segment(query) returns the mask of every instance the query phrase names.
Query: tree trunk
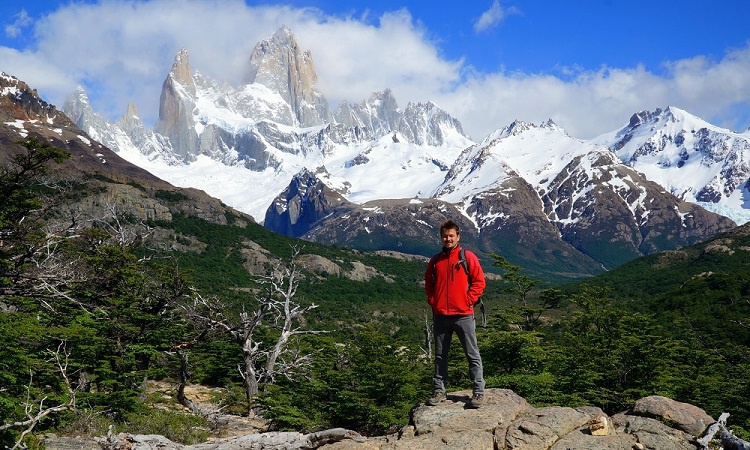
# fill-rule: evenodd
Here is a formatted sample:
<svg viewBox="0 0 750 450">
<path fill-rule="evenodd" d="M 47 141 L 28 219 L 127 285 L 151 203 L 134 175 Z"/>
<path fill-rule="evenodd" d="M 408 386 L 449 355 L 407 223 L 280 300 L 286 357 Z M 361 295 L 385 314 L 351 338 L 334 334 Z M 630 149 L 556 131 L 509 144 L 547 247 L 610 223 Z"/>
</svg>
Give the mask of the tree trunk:
<svg viewBox="0 0 750 450">
<path fill-rule="evenodd" d="M 246 347 L 243 350 L 244 369 L 242 374 L 245 388 L 248 408 L 248 413 L 252 408 L 254 400 L 259 391 L 258 384 L 254 362 L 255 357 L 252 351 Z"/>
</svg>

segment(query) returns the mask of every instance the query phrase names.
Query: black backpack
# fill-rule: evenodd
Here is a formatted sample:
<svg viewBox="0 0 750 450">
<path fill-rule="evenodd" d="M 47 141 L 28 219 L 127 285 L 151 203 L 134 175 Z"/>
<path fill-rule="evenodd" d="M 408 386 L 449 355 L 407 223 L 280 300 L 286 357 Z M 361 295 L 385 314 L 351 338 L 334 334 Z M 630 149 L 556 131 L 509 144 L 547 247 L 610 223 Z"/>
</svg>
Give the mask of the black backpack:
<svg viewBox="0 0 750 450">
<path fill-rule="evenodd" d="M 467 276 L 470 274 L 469 264 L 466 258 L 465 254 L 465 250 L 463 247 L 459 249 L 459 264 L 461 264 Z M 485 307 L 481 295 L 474 306 L 479 305 L 480 310 L 481 314 L 481 324 L 483 327 L 487 325 L 487 320 Z M 435 258 L 440 254 L 438 252 L 430 261 L 431 266 L 432 264 L 433 270 L 433 283 L 434 281 L 434 262 Z"/>
</svg>

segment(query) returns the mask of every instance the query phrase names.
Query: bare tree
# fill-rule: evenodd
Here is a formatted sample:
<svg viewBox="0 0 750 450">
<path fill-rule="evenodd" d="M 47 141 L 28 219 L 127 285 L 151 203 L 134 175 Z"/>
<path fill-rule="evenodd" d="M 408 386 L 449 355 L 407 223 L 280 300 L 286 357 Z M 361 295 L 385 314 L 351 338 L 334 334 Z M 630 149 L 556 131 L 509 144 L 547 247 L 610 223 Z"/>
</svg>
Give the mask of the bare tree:
<svg viewBox="0 0 750 450">
<path fill-rule="evenodd" d="M 257 278 L 261 288 L 254 297 L 255 305 L 253 309 L 246 309 L 246 304 L 236 319 L 226 316 L 227 306 L 215 298 L 206 298 L 195 294 L 192 304 L 185 307 L 188 316 L 203 326 L 202 336 L 206 336 L 208 331 L 218 331 L 230 334 L 239 345 L 243 356 L 243 362 L 238 368 L 243 379 L 248 406 L 252 406 L 254 397 L 258 394 L 260 383 L 272 383 L 280 376 L 292 379 L 304 372 L 311 362 L 310 355 L 302 353 L 292 345 L 294 337 L 302 335 L 321 334 L 326 332 L 303 329 L 301 324 L 304 315 L 313 309 L 318 308 L 316 304 L 300 305 L 295 299 L 301 276 L 299 268 L 295 262 L 300 250 L 295 248 L 291 259 L 287 264 L 279 263 L 267 275 Z M 276 330 L 277 334 L 274 341 L 270 343 L 259 340 L 257 332 L 262 328 Z"/>
<path fill-rule="evenodd" d="M 431 361 L 433 357 L 432 351 L 433 339 L 433 331 L 431 322 L 428 319 L 427 313 L 425 313 L 424 322 L 424 347 L 421 349 L 426 356 L 428 361 Z"/>
</svg>

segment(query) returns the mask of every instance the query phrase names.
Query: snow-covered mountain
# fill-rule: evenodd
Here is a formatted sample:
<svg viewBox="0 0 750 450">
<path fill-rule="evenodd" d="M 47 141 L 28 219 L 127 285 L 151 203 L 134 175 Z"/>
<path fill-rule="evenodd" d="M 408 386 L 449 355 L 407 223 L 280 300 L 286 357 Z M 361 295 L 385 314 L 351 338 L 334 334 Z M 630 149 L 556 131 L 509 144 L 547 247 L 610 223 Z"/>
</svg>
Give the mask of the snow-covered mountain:
<svg viewBox="0 0 750 450">
<path fill-rule="evenodd" d="M 178 186 L 192 186 L 202 189 L 260 221 L 276 195 L 286 188 L 293 176 L 305 169 L 313 170 L 329 185 L 355 203 L 380 198 L 428 196 L 460 152 L 473 143 L 463 132 L 459 122 L 433 103 L 410 103 L 401 110 L 390 90 L 378 92 L 359 104 L 342 104 L 330 115 L 325 99 L 314 88 L 315 72 L 309 52 L 301 52 L 290 30 L 282 28 L 269 39 L 258 44 L 252 54 L 247 84 L 235 88 L 215 81 L 191 69 L 187 50 L 179 51 L 163 86 L 158 121 L 153 130 L 145 130 L 133 109 L 116 123 L 106 121 L 93 111 L 84 92 L 78 91 L 63 107 L 81 129 L 112 148 L 125 158 Z"/>
<path fill-rule="evenodd" d="M 317 79 L 311 53 L 301 51 L 291 31 L 284 27 L 256 46 L 249 59 L 246 82 L 237 88 L 217 82 L 191 68 L 187 50 L 179 51 L 162 88 L 158 121 L 152 131 L 143 126 L 133 105 L 118 122 L 107 122 L 92 110 L 84 92 L 79 91 L 62 107 L 86 133 L 117 151 L 122 157 L 177 186 L 197 187 L 248 214 L 274 231 L 324 242 L 370 249 L 382 248 L 423 252 L 435 243 L 435 227 L 442 218 L 461 216 L 465 239 L 486 251 L 500 251 L 518 264 L 523 261 L 576 275 L 589 274 L 650 252 L 684 246 L 735 226 L 734 222 L 689 202 L 698 202 L 741 223 L 748 221 L 748 135 L 722 130 L 674 108 L 636 114 L 624 128 L 588 141 L 573 138 L 550 120 L 537 126 L 518 121 L 496 131 L 477 143 L 464 135 L 460 122 L 432 102 L 410 103 L 401 110 L 391 90 L 378 91 L 360 103 L 342 103 L 332 112 L 324 96 L 315 89 Z"/>
<path fill-rule="evenodd" d="M 731 217 L 740 224 L 750 221 L 750 132 L 738 133 L 712 125 L 697 117 L 675 107 L 649 112 L 641 112 L 633 115 L 628 124 L 617 130 L 593 139 L 593 143 L 604 145 L 617 154 L 624 163 L 643 173 L 650 180 L 656 182 L 681 199 L 699 204 L 711 210 Z"/>
<path fill-rule="evenodd" d="M 463 216 L 471 233 L 462 233 L 463 240 L 478 248 L 500 253 L 534 271 L 571 276 L 593 273 L 616 266 L 639 256 L 700 241 L 707 235 L 732 228 L 734 223 L 697 205 L 679 199 L 619 160 L 616 155 L 605 147 L 572 138 L 550 120 L 538 126 L 517 121 L 462 152 L 447 172 L 443 181 L 429 197 L 439 203 L 417 199 L 372 201 L 359 205 L 317 200 L 309 191 L 297 196 L 288 188 L 264 217 L 269 225 L 276 226 L 282 213 L 287 221 L 296 221 L 296 234 L 308 239 L 331 244 L 345 243 L 359 248 L 418 249 L 435 236 L 435 226 L 440 216 Z M 316 194 L 324 191 L 308 176 L 305 186 L 317 185 Z M 307 221 L 314 213 L 325 209 L 326 213 Z M 284 204 L 295 210 L 294 214 L 286 214 Z"/>
</svg>

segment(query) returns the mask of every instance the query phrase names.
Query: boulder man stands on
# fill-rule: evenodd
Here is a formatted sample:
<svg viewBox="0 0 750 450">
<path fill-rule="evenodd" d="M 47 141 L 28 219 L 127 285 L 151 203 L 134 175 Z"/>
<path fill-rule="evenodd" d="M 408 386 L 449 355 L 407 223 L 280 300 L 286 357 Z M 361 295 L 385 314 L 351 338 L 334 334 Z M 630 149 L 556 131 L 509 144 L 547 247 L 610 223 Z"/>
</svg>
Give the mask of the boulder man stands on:
<svg viewBox="0 0 750 450">
<path fill-rule="evenodd" d="M 441 225 L 440 232 L 443 249 L 430 260 L 425 273 L 425 290 L 428 302 L 433 311 L 433 323 L 435 343 L 434 395 L 427 401 L 427 405 L 434 406 L 446 398 L 445 387 L 448 371 L 448 356 L 453 333 L 456 333 L 462 346 L 469 365 L 469 377 L 473 384 L 473 396 L 468 406 L 478 408 L 483 404 L 485 383 L 483 376 L 483 366 L 477 343 L 474 307 L 479 301 L 486 284 L 484 274 L 476 254 L 466 250 L 462 251 L 459 245 L 460 235 L 459 225 L 449 219 Z M 465 261 L 460 261 L 463 254 Z M 463 269 L 468 265 L 468 270 Z"/>
</svg>

